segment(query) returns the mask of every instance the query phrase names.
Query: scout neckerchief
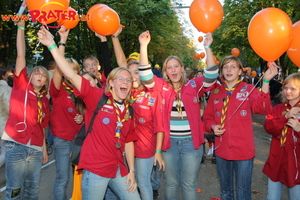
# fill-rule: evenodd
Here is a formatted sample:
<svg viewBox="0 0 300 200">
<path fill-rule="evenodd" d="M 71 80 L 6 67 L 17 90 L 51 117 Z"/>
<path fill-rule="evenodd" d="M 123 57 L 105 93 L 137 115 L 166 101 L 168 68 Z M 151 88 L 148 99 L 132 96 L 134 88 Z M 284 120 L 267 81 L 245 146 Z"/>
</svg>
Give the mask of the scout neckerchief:
<svg viewBox="0 0 300 200">
<path fill-rule="evenodd" d="M 66 82 L 62 82 L 63 85 L 65 89 L 68 93 L 75 104 L 76 95 L 75 97 L 73 88 L 70 87 Z"/>
<path fill-rule="evenodd" d="M 42 117 L 43 113 L 42 108 L 42 97 L 47 93 L 44 91 L 40 92 L 40 93 L 34 89 L 34 91 L 37 97 L 38 113 L 38 123 L 42 123 Z"/>
<path fill-rule="evenodd" d="M 133 104 L 138 98 L 144 94 L 145 94 L 145 92 L 143 88 L 142 90 L 138 91 L 137 95 L 134 96 L 134 92 L 132 90 L 131 101 L 130 99 L 130 104 Z"/>
<path fill-rule="evenodd" d="M 235 89 L 241 81 L 242 80 L 238 80 L 236 84 L 230 89 L 227 87 L 226 80 L 225 83 L 225 88 L 227 92 L 226 91 L 226 96 L 224 101 L 223 104 L 222 112 L 221 121 L 221 126 L 223 129 L 225 125 L 225 121 L 228 107 L 228 103 L 230 99 L 230 97 Z"/>
<path fill-rule="evenodd" d="M 280 144 L 281 147 L 285 146 L 286 140 L 286 136 L 288 128 L 288 127 L 286 124 L 283 128 L 281 133 Z M 290 103 L 289 105 L 287 101 L 284 105 L 286 110 L 287 111 L 283 113 L 285 114 L 285 113 L 290 111 L 290 106 L 291 108 Z M 297 104 L 292 107 L 300 107 L 300 102 L 297 103 Z"/>
<path fill-rule="evenodd" d="M 118 107 L 115 102 L 116 101 L 111 101 L 113 102 L 113 106 L 114 106 L 117 117 L 117 123 L 115 135 L 116 136 L 113 136 L 118 138 L 118 142 L 116 142 L 115 146 L 116 148 L 120 148 L 121 146 L 120 140 L 121 134 L 121 129 L 123 126 L 122 122 L 127 121 L 129 118 L 129 111 L 128 107 L 129 105 L 127 102 L 125 105 L 126 112 L 123 119 L 121 121 L 120 114 Z M 111 92 L 112 94 L 112 91 Z"/>
</svg>

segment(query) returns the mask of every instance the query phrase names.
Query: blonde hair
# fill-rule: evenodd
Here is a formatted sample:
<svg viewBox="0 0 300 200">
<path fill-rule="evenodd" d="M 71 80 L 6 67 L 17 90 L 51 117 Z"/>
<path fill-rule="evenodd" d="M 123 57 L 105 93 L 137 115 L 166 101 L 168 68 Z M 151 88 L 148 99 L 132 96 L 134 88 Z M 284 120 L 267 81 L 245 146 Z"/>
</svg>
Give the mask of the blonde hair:
<svg viewBox="0 0 300 200">
<path fill-rule="evenodd" d="M 178 61 L 179 62 L 181 67 L 183 67 L 183 62 L 176 56 L 172 55 L 168 57 L 167 57 L 164 62 L 163 64 L 162 73 L 164 80 L 165 80 L 169 83 L 173 85 L 173 84 L 169 78 L 166 73 L 167 63 L 171 60 L 173 59 Z M 186 78 L 183 72 L 182 75 L 179 81 L 181 84 L 182 85 L 186 83 Z"/>
<path fill-rule="evenodd" d="M 223 79 L 224 77 L 222 73 L 222 72 L 224 65 L 228 64 L 229 62 L 234 61 L 236 62 L 240 70 L 241 68 L 242 72 L 244 72 L 243 71 L 243 65 L 240 59 L 232 55 L 225 57 L 222 61 L 220 67 L 220 74 Z M 239 79 L 241 78 L 242 74 L 244 73 L 241 74 L 240 76 L 239 74 Z"/>
<path fill-rule="evenodd" d="M 80 65 L 79 64 L 75 59 L 71 58 L 66 58 L 66 59 L 69 64 L 74 64 L 72 65 L 76 68 L 78 76 L 80 73 Z"/>
<path fill-rule="evenodd" d="M 121 71 L 127 71 L 129 74 L 131 79 L 133 79 L 131 71 L 129 69 L 122 67 L 116 67 L 118 68 L 114 68 L 109 74 L 107 78 L 105 92 L 109 92 L 112 88 L 109 83 L 110 80 L 114 80 Z M 130 97 L 131 93 L 130 91 L 125 99 L 125 102 L 129 102 L 130 101 Z"/>
<path fill-rule="evenodd" d="M 48 71 L 45 67 L 41 66 L 38 66 L 34 67 L 28 75 L 28 77 L 31 81 L 31 77 L 33 76 L 33 73 L 38 72 L 43 72 L 46 76 L 46 81 L 45 85 L 41 88 L 39 92 L 44 92 L 48 93 L 49 87 L 50 79 Z"/>
<path fill-rule="evenodd" d="M 286 78 L 285 79 L 283 82 L 282 86 L 282 90 L 288 83 L 290 83 L 298 89 L 300 86 L 300 73 L 295 73 L 291 74 Z M 283 94 L 282 97 L 283 102 L 287 101 L 286 100 L 285 96 Z"/>
</svg>

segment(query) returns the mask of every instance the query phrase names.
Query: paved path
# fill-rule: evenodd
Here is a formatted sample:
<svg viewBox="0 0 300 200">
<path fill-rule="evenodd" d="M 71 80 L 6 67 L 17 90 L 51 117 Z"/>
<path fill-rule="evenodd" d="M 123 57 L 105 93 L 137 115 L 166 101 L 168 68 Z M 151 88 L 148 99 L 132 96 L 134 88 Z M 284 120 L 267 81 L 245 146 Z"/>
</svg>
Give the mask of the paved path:
<svg viewBox="0 0 300 200">
<path fill-rule="evenodd" d="M 253 192 L 253 200 L 261 200 L 266 199 L 267 185 L 267 178 L 262 172 L 263 165 L 266 160 L 268 156 L 269 150 L 270 138 L 268 134 L 263 130 L 262 124 L 264 121 L 264 116 L 255 115 L 253 118 L 253 125 L 255 133 L 256 151 L 256 157 L 254 161 L 253 180 L 252 188 Z M 216 165 L 211 163 L 211 158 L 209 155 L 201 167 L 198 178 L 199 188 L 202 190 L 199 194 L 199 200 L 210 200 L 210 197 L 218 198 L 220 193 L 218 177 L 216 171 Z M 53 155 L 51 155 L 49 160 L 53 162 L 42 169 L 42 173 L 39 197 L 40 195 L 40 200 L 53 200 L 52 196 L 53 184 L 55 176 L 55 165 L 53 159 Z M 5 185 L 5 170 L 3 166 L 0 169 L 0 200 L 5 200 L 5 194 L 1 191 Z M 284 198 L 283 196 L 282 200 L 288 200 L 287 195 L 287 191 L 284 187 L 283 192 Z M 71 197 L 72 184 L 72 180 L 70 178 L 70 185 L 68 191 L 69 197 Z M 160 200 L 164 199 L 163 198 L 163 184 L 159 190 L 161 194 Z M 162 173 L 159 178 L 163 181 Z M 182 200 L 181 198 L 178 199 Z"/>
</svg>

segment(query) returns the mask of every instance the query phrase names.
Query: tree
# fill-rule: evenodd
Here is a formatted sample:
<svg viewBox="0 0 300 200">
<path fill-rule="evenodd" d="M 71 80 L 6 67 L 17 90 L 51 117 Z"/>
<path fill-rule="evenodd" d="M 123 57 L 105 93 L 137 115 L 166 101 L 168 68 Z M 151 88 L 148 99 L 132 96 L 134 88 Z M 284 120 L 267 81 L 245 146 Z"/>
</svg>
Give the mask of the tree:
<svg viewBox="0 0 300 200">
<path fill-rule="evenodd" d="M 243 62 L 244 66 L 250 66 L 256 69 L 260 66 L 264 69 L 266 69 L 266 62 L 259 58 L 259 57 L 252 49 L 248 41 L 247 32 L 248 26 L 250 21 L 255 14 L 259 11 L 265 8 L 270 7 L 274 7 L 279 8 L 286 12 L 290 17 L 293 23 L 300 20 L 300 2 L 297 0 L 253 0 L 254 1 L 244 0 L 237 1 L 235 0 L 225 0 L 223 8 L 225 14 L 223 21 L 221 25 L 214 33 L 214 51 L 218 57 L 222 58 L 230 54 L 231 49 L 235 47 L 239 48 L 241 51 L 240 58 Z M 284 54 L 278 59 L 278 63 L 282 66 L 284 72 L 294 72 L 298 69 L 291 62 L 285 54 Z"/>
</svg>

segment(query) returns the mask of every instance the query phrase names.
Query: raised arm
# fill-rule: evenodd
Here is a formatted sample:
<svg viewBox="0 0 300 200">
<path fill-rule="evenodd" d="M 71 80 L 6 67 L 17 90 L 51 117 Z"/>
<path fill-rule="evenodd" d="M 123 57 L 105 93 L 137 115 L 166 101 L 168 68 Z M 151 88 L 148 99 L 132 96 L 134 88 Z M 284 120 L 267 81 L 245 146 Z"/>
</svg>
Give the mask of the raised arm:
<svg viewBox="0 0 300 200">
<path fill-rule="evenodd" d="M 144 31 L 146 32 L 141 33 L 139 37 L 140 47 L 140 61 L 139 66 L 140 76 L 141 80 L 146 87 L 152 88 L 154 85 L 154 76 L 151 67 L 151 65 L 149 65 L 148 56 L 148 44 L 150 43 L 151 37 L 150 32 L 148 31 Z"/>
<path fill-rule="evenodd" d="M 64 57 L 60 52 L 55 43 L 51 34 L 45 27 L 41 26 L 40 31 L 39 29 L 38 36 L 39 40 L 43 45 L 47 46 L 52 55 L 56 62 L 58 66 L 66 78 L 70 80 L 70 81 L 77 90 L 81 91 L 81 86 L 82 80 L 80 76 L 72 69 L 70 65 Z"/>
<path fill-rule="evenodd" d="M 64 55 L 65 53 L 65 47 L 69 32 L 69 30 L 65 30 L 64 26 L 63 28 L 62 26 L 58 32 L 60 36 L 60 38 L 59 47 L 58 47 L 61 54 Z M 56 68 L 53 75 L 53 81 L 56 89 L 59 90 L 61 85 L 62 79 L 62 75 L 63 75 L 60 69 L 58 68 Z"/>
<path fill-rule="evenodd" d="M 204 42 L 204 46 L 206 53 L 206 60 L 207 68 L 204 69 L 204 79 L 203 81 L 204 87 L 209 87 L 213 85 L 217 78 L 219 74 L 218 73 L 219 70 L 217 65 L 216 65 L 212 51 L 210 47 L 213 41 L 213 38 L 211 33 L 207 33 Z"/>
<path fill-rule="evenodd" d="M 26 57 L 25 59 L 26 54 L 25 37 L 25 21 L 18 21 L 17 24 L 18 29 L 17 32 L 17 38 L 16 42 L 17 54 L 15 71 L 15 75 L 18 76 L 19 76 L 20 72 L 26 67 Z"/>
<path fill-rule="evenodd" d="M 275 62 L 271 62 L 269 66 L 270 66 L 266 72 L 264 73 L 264 77 L 262 83 L 262 92 L 267 93 L 269 93 L 269 83 L 271 79 L 275 77 L 278 73 L 278 70 L 279 66 L 277 66 Z"/>
<path fill-rule="evenodd" d="M 98 35 L 100 34 L 95 33 L 95 37 L 96 35 L 99 39 L 100 37 L 101 43 L 101 48 L 103 56 L 103 65 L 102 65 L 104 72 L 105 77 L 108 77 L 108 75 L 112 70 L 113 69 L 111 65 L 110 58 L 109 49 L 106 36 Z M 99 55 L 98 57 L 100 57 Z"/>
<path fill-rule="evenodd" d="M 117 63 L 119 67 L 123 67 L 127 68 L 127 62 L 126 57 L 121 46 L 120 42 L 118 37 L 119 35 L 122 31 L 122 26 L 121 24 L 119 28 L 112 36 L 112 41 L 115 54 L 115 55 L 117 62 Z"/>
</svg>

